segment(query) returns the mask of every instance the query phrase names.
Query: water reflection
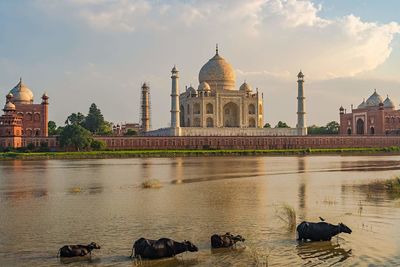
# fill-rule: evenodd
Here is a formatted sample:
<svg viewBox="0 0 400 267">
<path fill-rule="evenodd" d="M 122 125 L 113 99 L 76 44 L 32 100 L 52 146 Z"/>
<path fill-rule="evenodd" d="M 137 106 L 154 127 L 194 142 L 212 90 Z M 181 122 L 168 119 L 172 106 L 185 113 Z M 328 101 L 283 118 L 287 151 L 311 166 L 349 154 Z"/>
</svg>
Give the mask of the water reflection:
<svg viewBox="0 0 400 267">
<path fill-rule="evenodd" d="M 60 262 L 55 259 L 56 249 L 66 243 L 82 243 L 96 241 L 104 246 L 92 262 L 74 263 L 70 265 L 111 266 L 134 266 L 133 262 L 126 257 L 130 255 L 133 241 L 143 236 L 154 239 L 166 236 L 179 241 L 186 239 L 196 244 L 201 250 L 191 256 L 162 261 L 145 261 L 146 266 L 255 266 L 258 258 L 269 261 L 276 266 L 325 265 L 335 264 L 364 265 L 371 263 L 400 263 L 396 256 L 400 250 L 400 234 L 398 227 L 400 220 L 399 205 L 395 205 L 393 196 L 358 186 L 375 179 L 386 179 L 398 174 L 400 157 L 352 157 L 321 156 L 317 157 L 243 157 L 153 158 L 135 159 L 26 161 L 0 162 L 0 265 L 35 266 L 60 266 Z M 320 215 L 333 224 L 342 221 L 353 229 L 352 235 L 344 235 L 339 244 L 334 242 L 297 244 L 294 233 L 288 233 L 285 226 L 276 218 L 275 207 L 276 203 L 287 203 L 296 210 L 298 220 L 316 221 Z M 210 250 L 210 234 L 232 232 L 243 235 L 246 239 L 246 249 L 216 251 Z M 148 179 L 159 179 L 163 187 L 156 190 L 143 190 L 139 185 Z M 362 203 L 362 213 L 356 213 Z"/>
<path fill-rule="evenodd" d="M 352 249 L 344 248 L 339 244 L 331 241 L 326 241 L 322 242 L 304 242 L 300 243 L 297 247 L 297 255 L 301 258 L 307 263 L 306 266 L 313 266 L 323 264 L 327 266 L 332 266 L 339 263 L 343 262 L 347 259 L 352 256 Z"/>
</svg>

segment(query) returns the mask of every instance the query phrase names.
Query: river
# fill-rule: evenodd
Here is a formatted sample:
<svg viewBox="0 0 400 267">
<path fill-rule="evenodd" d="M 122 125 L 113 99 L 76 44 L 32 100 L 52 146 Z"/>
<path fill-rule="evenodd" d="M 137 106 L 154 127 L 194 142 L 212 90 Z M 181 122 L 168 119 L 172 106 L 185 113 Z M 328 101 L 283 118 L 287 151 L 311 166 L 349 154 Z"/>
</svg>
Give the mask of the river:
<svg viewBox="0 0 400 267">
<path fill-rule="evenodd" d="M 400 199 L 383 192 L 370 192 L 360 185 L 374 181 L 394 177 L 400 174 L 400 156 L 343 156 L 261 157 L 203 157 L 67 160 L 17 161 L 0 161 L 0 266 L 63 266 L 123 266 L 267 266 L 353 266 L 377 265 L 400 266 Z M 342 233 L 329 242 L 297 243 L 295 232 L 289 230 L 286 223 L 278 217 L 283 215 L 280 207 L 285 204 L 295 208 L 298 223 L 304 220 L 319 221 L 319 215 L 332 224 L 342 222 L 354 230 L 351 235 Z M 139 262 L 129 259 L 133 241 L 141 237 L 156 239 L 162 237 L 169 237 L 178 241 L 189 240 L 198 246 L 199 251 L 195 253 L 184 253 L 172 259 Z M 58 249 L 65 244 L 89 243 L 94 241 L 103 248 L 94 251 L 93 256 L 82 261 L 62 262 L 56 257 Z M 210 250 L 210 240 L 212 233 L 239 233 L 247 240 L 234 249 Z M 158 179 L 161 184 L 161 188 L 143 189 L 141 184 L 150 179 Z"/>
</svg>

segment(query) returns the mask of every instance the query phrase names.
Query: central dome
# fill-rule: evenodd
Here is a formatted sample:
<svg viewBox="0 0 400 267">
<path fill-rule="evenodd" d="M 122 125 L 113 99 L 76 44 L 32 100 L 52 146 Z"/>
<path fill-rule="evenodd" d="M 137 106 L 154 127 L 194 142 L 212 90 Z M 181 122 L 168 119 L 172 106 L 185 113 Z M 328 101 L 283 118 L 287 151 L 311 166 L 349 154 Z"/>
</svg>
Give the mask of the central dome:
<svg viewBox="0 0 400 267">
<path fill-rule="evenodd" d="M 210 59 L 201 69 L 199 73 L 199 83 L 205 82 L 209 84 L 212 90 L 218 89 L 233 90 L 235 89 L 235 79 L 236 81 L 235 73 L 232 66 L 223 58 L 218 54 L 218 49 L 217 47 L 215 56 Z"/>
</svg>

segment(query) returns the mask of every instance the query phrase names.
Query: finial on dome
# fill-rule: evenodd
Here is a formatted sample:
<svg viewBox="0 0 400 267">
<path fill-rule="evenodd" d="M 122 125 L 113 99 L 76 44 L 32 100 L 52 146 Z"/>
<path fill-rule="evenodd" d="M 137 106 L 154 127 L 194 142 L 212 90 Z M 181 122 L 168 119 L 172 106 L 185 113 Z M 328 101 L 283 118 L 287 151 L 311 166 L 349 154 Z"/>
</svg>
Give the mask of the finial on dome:
<svg viewBox="0 0 400 267">
<path fill-rule="evenodd" d="M 216 55 L 220 55 L 219 54 L 218 42 L 216 45 Z"/>
<path fill-rule="evenodd" d="M 22 83 L 22 77 L 20 75 L 20 83 Z"/>
</svg>

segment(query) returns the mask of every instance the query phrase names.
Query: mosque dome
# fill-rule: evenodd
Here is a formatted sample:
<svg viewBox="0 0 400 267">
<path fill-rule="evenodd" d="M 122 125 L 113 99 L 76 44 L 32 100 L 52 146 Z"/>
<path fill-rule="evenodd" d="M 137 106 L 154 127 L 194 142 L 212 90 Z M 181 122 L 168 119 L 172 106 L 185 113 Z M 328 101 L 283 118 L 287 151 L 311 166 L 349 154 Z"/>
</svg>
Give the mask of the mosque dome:
<svg viewBox="0 0 400 267">
<path fill-rule="evenodd" d="M 376 89 L 373 94 L 367 99 L 366 104 L 367 107 L 378 107 L 379 105 L 379 103 L 383 102 L 383 98 L 376 92 Z"/>
<path fill-rule="evenodd" d="M 358 105 L 358 109 L 366 108 L 367 106 L 365 100 L 364 98 L 362 103 Z"/>
<path fill-rule="evenodd" d="M 245 82 L 240 86 L 240 90 L 243 91 L 247 92 L 251 92 L 252 90 L 251 86 Z"/>
<path fill-rule="evenodd" d="M 218 54 L 218 47 L 217 47 L 215 56 L 210 59 L 201 69 L 199 73 L 199 83 L 206 82 L 213 87 L 221 88 L 229 90 L 235 90 L 235 81 L 236 79 L 234 70 L 232 66 L 223 58 Z"/>
<path fill-rule="evenodd" d="M 12 101 L 15 103 L 28 104 L 32 104 L 33 102 L 33 94 L 31 90 L 23 83 L 21 78 L 19 82 L 10 92 L 13 96 Z"/>
<path fill-rule="evenodd" d="M 7 102 L 5 105 L 3 110 L 6 111 L 16 110 L 14 109 L 16 108 L 14 104 L 10 102 Z"/>
<path fill-rule="evenodd" d="M 204 81 L 200 83 L 198 87 L 198 91 L 210 91 L 211 89 L 208 83 Z"/>
<path fill-rule="evenodd" d="M 394 103 L 389 97 L 388 95 L 387 98 L 384 100 L 383 105 L 384 103 L 384 108 L 393 108 L 391 109 L 395 108 L 395 104 Z"/>
</svg>

